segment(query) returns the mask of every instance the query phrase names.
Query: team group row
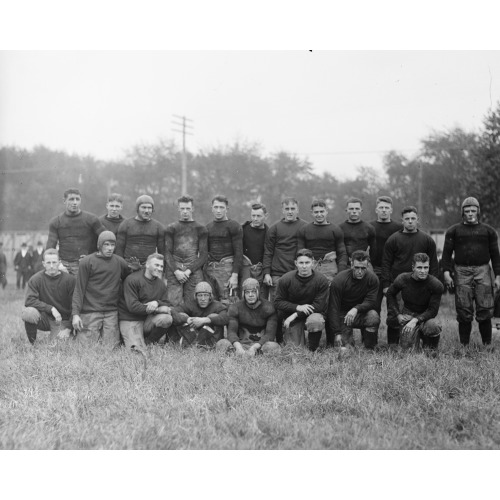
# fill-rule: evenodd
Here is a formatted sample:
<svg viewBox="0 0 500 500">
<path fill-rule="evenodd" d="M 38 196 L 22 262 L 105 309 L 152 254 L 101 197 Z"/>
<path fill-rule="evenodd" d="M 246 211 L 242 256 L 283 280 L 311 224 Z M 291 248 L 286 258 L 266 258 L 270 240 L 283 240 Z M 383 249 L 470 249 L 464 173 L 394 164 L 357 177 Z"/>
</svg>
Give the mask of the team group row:
<svg viewBox="0 0 500 500">
<path fill-rule="evenodd" d="M 401 224 L 392 220 L 392 199 L 386 196 L 377 198 L 377 219 L 369 224 L 362 220 L 362 201 L 352 197 L 346 204 L 347 220 L 339 226 L 329 222 L 326 202 L 314 199 L 311 207 L 312 223 L 298 218 L 299 205 L 293 197 L 282 200 L 283 219 L 268 227 L 266 206 L 258 203 L 252 205 L 249 220 L 242 225 L 228 218 L 228 199 L 217 195 L 212 201 L 213 220 L 205 227 L 194 220 L 194 200 L 188 196 L 178 198 L 179 220 L 165 227 L 153 218 L 154 200 L 146 194 L 136 200 L 136 216 L 125 220 L 121 217 L 122 201 L 119 194 L 109 196 L 106 215 L 99 218 L 81 210 L 81 193 L 74 188 L 64 192 L 65 211 L 50 221 L 47 249 L 60 249 L 45 252 L 43 260 L 44 269 L 30 278 L 23 315 L 29 340 L 34 341 L 37 328 L 51 330 L 52 334 L 65 335 L 73 328 L 77 339 L 118 341 L 121 336 L 126 345 L 140 347 L 165 335 L 168 340 L 234 349 L 251 353 L 279 348 L 282 343 L 304 345 L 306 329 L 309 349 L 316 350 L 324 330 L 327 346 L 353 344 L 352 329 L 360 327 L 365 348 L 376 347 L 382 297 L 387 296 L 388 344 L 422 345 L 437 349 L 441 329 L 436 320 L 444 285 L 437 279 L 438 267 L 435 241 L 418 228 L 418 210 L 412 206 L 403 208 Z M 480 222 L 480 208 L 477 199 L 469 197 L 462 204 L 462 220 L 446 232 L 442 263 L 446 286 L 457 288 L 455 299 L 460 340 L 465 346 L 469 341 L 474 313 L 484 344 L 490 343 L 495 289 L 500 289 L 500 257 L 496 232 L 488 225 Z M 53 302 L 66 300 L 64 309 L 42 299 L 42 291 Z M 56 290 L 66 290 L 61 297 Z"/>
</svg>

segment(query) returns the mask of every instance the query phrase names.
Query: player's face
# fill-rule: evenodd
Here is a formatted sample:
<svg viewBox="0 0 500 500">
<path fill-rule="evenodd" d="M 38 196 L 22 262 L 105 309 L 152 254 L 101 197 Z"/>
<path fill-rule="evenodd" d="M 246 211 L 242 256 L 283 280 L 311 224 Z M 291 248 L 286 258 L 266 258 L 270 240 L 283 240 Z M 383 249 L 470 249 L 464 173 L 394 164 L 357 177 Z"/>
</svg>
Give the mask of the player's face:
<svg viewBox="0 0 500 500">
<path fill-rule="evenodd" d="M 287 203 L 283 205 L 282 206 L 282 212 L 284 216 L 286 221 L 292 222 L 298 219 L 299 208 L 298 205 L 292 202 L 291 203 Z"/>
<path fill-rule="evenodd" d="M 295 262 L 295 264 L 297 268 L 299 276 L 304 277 L 310 276 L 312 273 L 313 260 L 309 257 L 305 256 L 300 256 Z"/>
<path fill-rule="evenodd" d="M 321 224 L 325 223 L 327 218 L 328 212 L 325 207 L 320 206 L 316 206 L 312 208 L 312 215 L 316 223 Z"/>
<path fill-rule="evenodd" d="M 116 200 L 112 200 L 114 201 L 108 201 L 106 205 L 107 213 L 108 217 L 111 218 L 118 218 L 123 208 L 123 204 Z"/>
<path fill-rule="evenodd" d="M 368 262 L 369 261 L 360 261 L 354 260 L 351 265 L 351 270 L 352 268 L 354 278 L 357 279 L 363 279 L 367 272 Z"/>
<path fill-rule="evenodd" d="M 59 268 L 60 261 L 58 256 L 53 254 L 47 254 L 49 255 L 45 255 L 42 263 L 45 270 L 45 273 L 50 276 L 55 276 L 60 273 Z"/>
<path fill-rule="evenodd" d="M 393 210 L 391 204 L 384 202 L 379 202 L 375 210 L 377 215 L 377 220 L 381 222 L 387 222 L 391 220 L 391 215 Z"/>
<path fill-rule="evenodd" d="M 147 221 L 151 220 L 153 211 L 153 207 L 152 204 L 148 203 L 144 203 L 140 205 L 139 206 L 137 210 L 137 211 L 139 219 Z"/>
<path fill-rule="evenodd" d="M 216 200 L 215 200 L 212 205 L 212 211 L 215 220 L 226 220 L 227 218 L 227 205 L 223 202 Z"/>
<path fill-rule="evenodd" d="M 423 280 L 427 279 L 429 273 L 429 269 L 430 267 L 429 262 L 422 262 L 418 261 L 412 265 L 413 277 L 414 279 L 419 280 Z"/>
<path fill-rule="evenodd" d="M 256 210 L 252 209 L 251 212 L 251 226 L 255 228 L 263 227 L 265 223 L 266 217 L 267 219 L 267 214 L 264 213 L 263 209 L 258 209 Z"/>
<path fill-rule="evenodd" d="M 466 223 L 470 224 L 474 224 L 478 222 L 478 208 L 475 206 L 466 206 L 463 211 L 465 220 Z"/>
<path fill-rule="evenodd" d="M 80 210 L 81 200 L 81 196 L 79 195 L 70 193 L 64 201 L 64 204 L 66 208 L 66 212 L 70 214 L 78 214 Z"/>
<path fill-rule="evenodd" d="M 206 292 L 201 292 L 196 294 L 196 300 L 200 308 L 204 309 L 205 308 L 210 304 L 210 300 L 211 294 Z"/>
<path fill-rule="evenodd" d="M 352 222 L 356 222 L 360 220 L 361 214 L 363 210 L 361 204 L 357 202 L 353 202 L 355 203 L 348 203 L 346 210 L 348 216 L 348 220 Z"/>
<path fill-rule="evenodd" d="M 408 212 L 403 214 L 402 219 L 403 226 L 405 231 L 408 232 L 416 232 L 417 230 L 418 221 L 418 217 L 416 213 L 414 212 Z"/>
<path fill-rule="evenodd" d="M 245 290 L 244 293 L 244 298 L 247 304 L 251 305 L 255 304 L 258 300 L 258 291 L 255 289 L 251 289 L 249 290 Z"/>
<path fill-rule="evenodd" d="M 164 265 L 163 260 L 161 259 L 154 258 L 147 262 L 146 267 L 147 270 L 149 274 L 153 277 L 157 278 L 161 278 L 163 273 Z"/>
<path fill-rule="evenodd" d="M 100 251 L 102 255 L 106 257 L 110 257 L 112 256 L 115 249 L 116 243 L 113 241 L 105 241 L 102 246 Z"/>
<path fill-rule="evenodd" d="M 179 217 L 181 221 L 192 221 L 193 219 L 193 210 L 194 212 L 193 206 L 191 202 L 180 202 L 178 205 Z"/>
</svg>

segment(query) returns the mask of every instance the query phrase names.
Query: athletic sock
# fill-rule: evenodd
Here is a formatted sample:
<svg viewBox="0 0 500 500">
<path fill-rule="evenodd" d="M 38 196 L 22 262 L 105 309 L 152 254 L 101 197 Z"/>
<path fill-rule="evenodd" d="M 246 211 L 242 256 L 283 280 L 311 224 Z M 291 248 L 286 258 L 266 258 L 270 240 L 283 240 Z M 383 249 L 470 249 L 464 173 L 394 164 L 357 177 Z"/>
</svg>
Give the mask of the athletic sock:
<svg viewBox="0 0 500 500">
<path fill-rule="evenodd" d="M 459 325 L 459 333 L 460 343 L 465 346 L 469 344 L 471 331 L 472 331 L 472 323 L 465 323 L 459 322 L 458 327 Z"/>
<path fill-rule="evenodd" d="M 491 344 L 492 338 L 492 329 L 491 320 L 484 320 L 486 321 L 478 322 L 479 330 L 482 339 L 483 345 L 487 345 Z"/>
</svg>

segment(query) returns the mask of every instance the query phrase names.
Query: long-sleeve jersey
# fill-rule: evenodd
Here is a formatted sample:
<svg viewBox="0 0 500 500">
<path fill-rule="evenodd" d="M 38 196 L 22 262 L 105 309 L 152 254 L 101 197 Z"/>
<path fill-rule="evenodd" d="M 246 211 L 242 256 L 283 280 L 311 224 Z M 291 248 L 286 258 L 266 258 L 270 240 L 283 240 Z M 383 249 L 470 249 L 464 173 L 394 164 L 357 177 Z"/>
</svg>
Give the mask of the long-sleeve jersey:
<svg viewBox="0 0 500 500">
<path fill-rule="evenodd" d="M 337 274 L 334 278 L 330 286 L 329 300 L 328 305 L 328 319 L 327 324 L 335 336 L 341 332 L 341 316 L 345 315 L 350 309 L 355 308 L 361 313 L 365 313 L 372 309 L 376 309 L 376 304 L 379 282 L 377 277 L 372 271 L 367 271 L 365 275 L 362 279 L 358 279 L 354 278 L 352 269 L 348 269 Z"/>
<path fill-rule="evenodd" d="M 326 316 L 328 303 L 329 281 L 321 274 L 313 271 L 311 275 L 307 277 L 300 277 L 297 271 L 292 271 L 282 276 L 278 282 L 277 289 L 274 301 L 274 306 L 279 314 L 287 316 L 297 312 L 298 319 L 302 319 L 308 316 L 304 313 L 296 310 L 298 305 L 311 304 L 314 308 L 314 312 Z"/>
<path fill-rule="evenodd" d="M 56 248 L 59 241 L 59 255 L 61 260 L 70 261 L 78 261 L 82 255 L 89 255 L 97 250 L 97 239 L 99 234 L 106 229 L 99 220 L 97 216 L 88 212 L 82 211 L 75 215 L 70 215 L 65 212 L 53 218 L 49 223 L 49 233 L 46 248 Z"/>
<path fill-rule="evenodd" d="M 429 256 L 430 262 L 430 274 L 437 277 L 439 273 L 436 249 L 436 245 L 431 236 L 424 232 L 418 230 L 415 233 L 399 231 L 391 235 L 386 242 L 383 255 L 382 264 L 382 282 L 384 287 L 388 287 L 400 273 L 411 272 L 412 268 L 412 260 L 415 253 L 425 253 Z"/>
<path fill-rule="evenodd" d="M 189 269 L 193 273 L 200 268 L 206 263 L 208 255 L 208 249 L 207 242 L 208 232 L 206 227 L 194 221 L 178 221 L 167 225 L 165 233 L 165 260 L 168 267 L 175 273 L 178 267 L 175 260 L 191 263 L 184 269 Z"/>
<path fill-rule="evenodd" d="M 147 306 L 145 304 L 151 301 L 157 301 L 160 306 L 170 306 L 167 296 L 167 288 L 162 278 L 156 278 L 150 279 L 146 277 L 144 270 L 139 270 L 126 277 L 123 284 L 123 290 L 118 303 L 118 314 L 120 320 L 129 321 L 141 321 L 145 320 L 148 314 L 146 310 Z"/>
<path fill-rule="evenodd" d="M 208 236 L 208 262 L 217 262 L 226 257 L 234 256 L 232 273 L 239 273 L 242 264 L 243 252 L 243 246 L 242 241 L 243 233 L 240 224 L 233 220 L 230 219 L 221 221 L 215 220 L 207 224 Z"/>
<path fill-rule="evenodd" d="M 121 214 L 116 218 L 110 218 L 106 213 L 98 218 L 101 223 L 106 229 L 107 230 L 112 231 L 115 235 L 116 237 L 118 230 L 118 229 L 121 223 L 125 220 Z"/>
<path fill-rule="evenodd" d="M 310 223 L 301 227 L 297 232 L 297 251 L 305 248 L 311 250 L 315 260 L 323 259 L 326 254 L 335 250 L 337 265 L 340 272 L 348 268 L 348 262 L 346 248 L 344 242 L 344 237 L 343 232 L 339 226 L 330 223 L 322 224 Z"/>
<path fill-rule="evenodd" d="M 32 276 L 28 282 L 26 291 L 25 302 L 25 307 L 33 307 L 39 311 L 51 314 L 52 307 L 55 307 L 61 315 L 63 320 L 69 320 L 71 316 L 71 310 L 72 298 L 76 283 L 76 279 L 73 275 L 63 272 L 55 276 L 49 276 L 44 271 L 40 271 Z"/>
<path fill-rule="evenodd" d="M 101 255 L 96 252 L 85 257 L 80 261 L 72 304 L 72 311 L 73 315 L 80 315 L 80 313 L 99 312 L 105 312 L 117 310 L 120 288 L 123 279 L 128 275 L 129 271 L 128 265 L 124 259 L 114 254 L 109 258 Z"/>
<path fill-rule="evenodd" d="M 500 275 L 500 257 L 497 234 L 492 227 L 484 223 L 472 224 L 458 223 L 449 228 L 446 232 L 442 258 L 443 271 L 453 271 L 452 258 L 452 252 L 455 254 L 454 260 L 456 265 L 467 266 L 478 266 L 486 264 L 491 260 L 494 272 L 496 276 Z"/>
<path fill-rule="evenodd" d="M 186 322 L 189 317 L 205 317 L 209 318 L 211 322 L 208 326 L 214 330 L 217 338 L 224 338 L 224 326 L 228 324 L 228 314 L 227 307 L 219 301 L 213 301 L 205 308 L 201 308 L 195 300 L 189 300 L 172 309 L 173 324 L 177 326 Z"/>
<path fill-rule="evenodd" d="M 263 345 L 268 341 L 274 341 L 278 323 L 276 311 L 271 302 L 261 298 L 254 306 L 249 306 L 244 299 L 230 305 L 228 312 L 229 320 L 227 331 L 227 338 L 231 343 L 240 342 L 243 344 L 252 344 L 257 342 Z M 239 336 L 241 329 L 245 329 L 250 335 Z"/>
<path fill-rule="evenodd" d="M 426 321 L 437 316 L 444 288 L 441 282 L 435 277 L 430 275 L 424 280 L 417 280 L 412 277 L 412 272 L 399 274 L 387 291 L 387 301 L 388 309 L 392 311 L 395 317 L 401 313 L 398 302 L 397 296 L 400 292 L 403 300 L 404 308 L 417 315 L 419 323 Z"/>
<path fill-rule="evenodd" d="M 370 247 L 369 252 L 371 261 L 376 251 L 375 231 L 374 227 L 370 224 L 364 221 L 360 221 L 356 223 L 352 223 L 347 220 L 340 225 L 344 235 L 344 242 L 349 259 L 355 250 L 361 250 L 366 251 Z"/>
<path fill-rule="evenodd" d="M 122 222 L 118 229 L 115 254 L 126 259 L 133 257 L 137 257 L 141 264 L 144 264 L 150 254 L 157 253 L 164 255 L 165 249 L 165 228 L 160 222 L 154 219 L 148 220 L 139 220 L 133 217 Z"/>
<path fill-rule="evenodd" d="M 383 253 L 386 241 L 394 233 L 403 229 L 403 225 L 401 223 L 394 221 L 385 222 L 381 222 L 377 220 L 369 222 L 374 227 L 375 231 L 375 251 L 371 258 L 371 262 L 373 266 L 380 269 L 382 265 Z"/>
<path fill-rule="evenodd" d="M 269 228 L 266 224 L 259 228 L 255 228 L 251 226 L 251 221 L 247 221 L 242 225 L 243 237 L 243 254 L 250 260 L 253 265 L 260 263 L 263 263 L 265 239 Z"/>
<path fill-rule="evenodd" d="M 284 218 L 270 226 L 265 241 L 263 268 L 263 274 L 269 274 L 275 276 L 281 276 L 288 272 L 293 271 L 295 267 L 294 263 L 297 251 L 297 232 L 302 226 L 307 225 L 306 221 L 299 219 L 292 222 L 287 222 Z"/>
</svg>

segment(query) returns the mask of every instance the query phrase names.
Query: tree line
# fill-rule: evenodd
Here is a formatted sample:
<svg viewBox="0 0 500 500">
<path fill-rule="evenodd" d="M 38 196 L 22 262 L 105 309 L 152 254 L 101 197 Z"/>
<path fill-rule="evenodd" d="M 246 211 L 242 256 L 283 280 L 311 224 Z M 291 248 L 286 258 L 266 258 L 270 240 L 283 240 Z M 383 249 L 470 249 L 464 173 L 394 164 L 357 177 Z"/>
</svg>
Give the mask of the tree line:
<svg viewBox="0 0 500 500">
<path fill-rule="evenodd" d="M 355 179 L 342 181 L 327 172 L 314 174 L 311 162 L 285 150 L 265 156 L 258 145 L 239 142 L 188 155 L 188 191 L 195 199 L 196 220 L 206 224 L 211 220 L 210 201 L 215 194 L 225 194 L 229 199 L 230 217 L 242 222 L 248 219 L 251 203 L 258 201 L 267 205 L 271 223 L 280 218 L 280 200 L 286 196 L 295 196 L 300 203 L 302 218 L 309 220 L 309 207 L 313 198 L 324 198 L 330 207 L 330 220 L 339 223 L 345 219 L 345 202 L 351 195 L 363 199 L 364 220 L 373 220 L 376 197 L 383 194 L 393 196 L 395 216 L 406 204 L 417 205 L 421 212 L 421 221 L 424 228 L 446 228 L 460 219 L 460 203 L 467 196 L 475 196 L 480 200 L 483 220 L 496 227 L 500 227 L 500 102 L 497 107 L 488 112 L 478 132 L 465 131 L 459 127 L 445 131 L 434 132 L 420 141 L 421 146 L 417 154 L 409 158 L 396 151 L 389 151 L 383 158 L 384 176 L 368 165 L 357 167 Z M 156 143 L 136 145 L 126 152 L 119 161 L 107 162 L 88 156 L 81 156 L 38 146 L 30 150 L 13 146 L 0 147 L 0 230 L 38 230 L 48 226 L 49 219 L 63 210 L 62 193 L 69 187 L 78 187 L 83 193 L 83 209 L 99 215 L 103 214 L 108 193 L 119 192 L 124 196 L 124 216 L 129 217 L 135 214 L 134 200 L 141 194 L 149 194 L 155 199 L 155 218 L 166 224 L 177 219 L 176 199 L 181 195 L 181 152 L 172 140 L 161 140 Z"/>
</svg>

